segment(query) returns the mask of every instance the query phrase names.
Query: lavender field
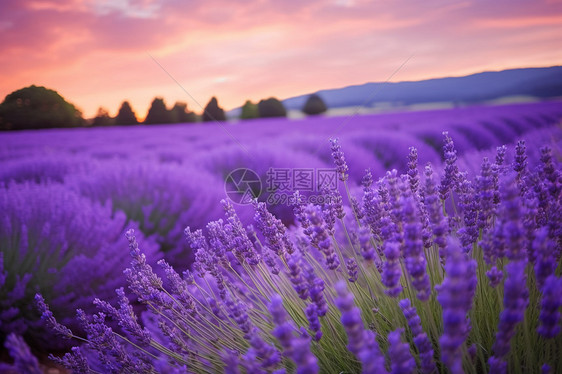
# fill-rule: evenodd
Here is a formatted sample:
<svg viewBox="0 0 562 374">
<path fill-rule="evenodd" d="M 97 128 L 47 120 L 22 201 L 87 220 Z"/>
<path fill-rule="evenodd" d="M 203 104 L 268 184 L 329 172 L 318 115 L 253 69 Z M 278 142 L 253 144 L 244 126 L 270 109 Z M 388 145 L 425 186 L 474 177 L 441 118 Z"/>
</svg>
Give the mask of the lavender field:
<svg viewBox="0 0 562 374">
<path fill-rule="evenodd" d="M 77 373 L 561 373 L 562 241 L 562 102 L 554 102 L 342 117 L 311 117 L 303 120 L 261 119 L 232 123 L 40 130 L 0 133 L 0 305 L 1 371 L 40 373 L 56 364 Z"/>
</svg>

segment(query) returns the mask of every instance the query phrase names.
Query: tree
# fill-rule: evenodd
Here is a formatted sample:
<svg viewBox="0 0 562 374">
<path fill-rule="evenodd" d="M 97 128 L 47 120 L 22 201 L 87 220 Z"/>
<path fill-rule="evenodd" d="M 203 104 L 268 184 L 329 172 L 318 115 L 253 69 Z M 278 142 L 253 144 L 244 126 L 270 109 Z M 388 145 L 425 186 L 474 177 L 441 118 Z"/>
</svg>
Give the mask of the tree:
<svg viewBox="0 0 562 374">
<path fill-rule="evenodd" d="M 144 122 L 146 124 L 162 124 L 171 123 L 172 118 L 170 113 L 167 109 L 163 98 L 158 98 L 158 97 L 153 100 Z"/>
<path fill-rule="evenodd" d="M 112 126 L 115 124 L 115 120 L 111 117 L 106 109 L 102 107 L 101 106 L 98 110 L 96 117 L 92 120 L 91 126 L 96 127 L 108 126 Z"/>
<path fill-rule="evenodd" d="M 308 115 L 317 115 L 323 113 L 327 111 L 327 108 L 324 102 L 320 96 L 316 94 L 311 94 L 308 98 L 305 104 L 302 109 L 303 112 Z"/>
<path fill-rule="evenodd" d="M 204 122 L 215 121 L 225 121 L 226 117 L 224 111 L 218 104 L 216 97 L 212 97 L 208 104 L 206 106 L 203 113 L 202 118 Z"/>
<path fill-rule="evenodd" d="M 117 115 L 115 118 L 115 125 L 133 125 L 138 124 L 138 121 L 136 115 L 128 101 L 124 101 L 121 105 Z"/>
<path fill-rule="evenodd" d="M 74 105 L 68 102 L 59 94 L 55 91 L 41 86 L 32 85 L 10 93 L 0 105 L 0 129 L 6 130 L 33 129 L 60 127 L 74 127 L 81 126 L 85 124 L 82 114 Z"/>
<path fill-rule="evenodd" d="M 240 119 L 250 119 L 257 118 L 259 117 L 258 108 L 257 104 L 253 103 L 249 100 L 248 99 L 242 107 L 242 111 L 241 114 Z"/>
<path fill-rule="evenodd" d="M 261 100 L 258 104 L 258 113 L 261 118 L 274 117 L 286 117 L 287 113 L 285 108 L 281 101 L 276 98 L 272 97 L 265 100 Z"/>
<path fill-rule="evenodd" d="M 187 104 L 182 102 L 176 102 L 174 106 L 170 111 L 172 123 L 185 123 L 196 122 L 197 119 L 196 114 L 187 110 Z"/>
</svg>

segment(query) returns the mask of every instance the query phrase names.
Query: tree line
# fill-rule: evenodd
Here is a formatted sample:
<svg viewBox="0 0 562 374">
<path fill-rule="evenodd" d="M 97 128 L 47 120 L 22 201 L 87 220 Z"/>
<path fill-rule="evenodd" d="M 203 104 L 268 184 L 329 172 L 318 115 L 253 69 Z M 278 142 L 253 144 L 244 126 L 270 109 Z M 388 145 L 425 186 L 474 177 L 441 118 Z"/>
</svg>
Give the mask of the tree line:
<svg viewBox="0 0 562 374">
<path fill-rule="evenodd" d="M 105 108 L 100 107 L 94 119 L 85 120 L 81 111 L 55 91 L 41 86 L 33 85 L 10 93 L 0 105 L 0 130 L 35 129 L 61 127 L 85 127 L 122 126 L 144 124 L 160 124 L 226 121 L 226 116 L 224 111 L 220 106 L 216 97 L 212 97 L 200 115 L 189 110 L 186 103 L 177 101 L 169 110 L 163 98 L 157 97 L 153 100 L 143 122 L 139 121 L 137 115 L 128 101 L 123 101 L 115 117 L 111 116 Z M 287 111 L 282 102 L 275 97 L 261 100 L 257 103 L 247 100 L 241 109 L 240 119 L 246 120 L 256 118 L 287 117 Z M 327 108 L 321 97 L 316 94 L 311 94 L 301 110 L 308 115 L 316 115 L 326 112 Z"/>
</svg>

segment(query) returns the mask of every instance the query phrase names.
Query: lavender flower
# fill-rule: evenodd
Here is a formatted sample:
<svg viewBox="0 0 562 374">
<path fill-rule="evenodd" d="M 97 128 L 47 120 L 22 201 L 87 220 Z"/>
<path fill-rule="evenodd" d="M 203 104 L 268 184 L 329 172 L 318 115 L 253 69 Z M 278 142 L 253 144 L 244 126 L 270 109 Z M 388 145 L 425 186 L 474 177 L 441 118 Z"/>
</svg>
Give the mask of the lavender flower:
<svg viewBox="0 0 562 374">
<path fill-rule="evenodd" d="M 390 344 L 389 353 L 391 364 L 391 374 L 410 374 L 415 372 L 416 368 L 416 363 L 409 350 L 409 345 L 401 341 L 401 336 L 404 331 L 405 330 L 401 328 L 389 333 L 388 339 Z"/>
<path fill-rule="evenodd" d="M 550 276 L 555 273 L 557 265 L 555 254 L 554 243 L 551 242 L 548 237 L 548 228 L 544 227 L 537 231 L 537 233 L 532 245 L 532 253 L 534 253 L 535 260 L 534 267 L 537 284 L 539 289 L 541 289 L 546 279 Z"/>
<path fill-rule="evenodd" d="M 288 269 L 288 274 L 291 282 L 300 299 L 305 300 L 309 297 L 308 283 L 303 273 L 301 265 L 301 257 L 296 253 L 288 256 L 287 265 Z"/>
<path fill-rule="evenodd" d="M 481 174 L 477 178 L 478 193 L 477 200 L 479 202 L 478 221 L 478 228 L 483 229 L 488 228 L 495 212 L 494 205 L 494 196 L 495 192 L 494 185 L 494 180 L 492 167 L 486 156 L 481 164 Z"/>
<path fill-rule="evenodd" d="M 417 192 L 419 184 L 418 161 L 418 155 L 417 150 L 414 146 L 409 148 L 408 163 L 408 176 L 410 188 L 413 195 L 415 195 Z"/>
<path fill-rule="evenodd" d="M 446 200 L 454 187 L 455 187 L 457 180 L 458 172 L 458 168 L 456 164 L 457 158 L 457 151 L 455 150 L 453 142 L 451 138 L 448 134 L 448 132 L 443 132 L 445 139 L 445 144 L 443 148 L 444 157 L 445 163 L 445 173 L 441 180 L 439 188 L 439 196 L 442 200 Z"/>
<path fill-rule="evenodd" d="M 325 281 L 321 278 L 317 276 L 312 267 L 308 266 L 308 267 L 305 271 L 305 276 L 308 282 L 309 286 L 309 295 L 311 300 L 317 307 L 317 312 L 319 316 L 325 316 L 328 310 L 328 307 L 326 299 L 324 295 Z"/>
<path fill-rule="evenodd" d="M 434 243 L 439 247 L 439 255 L 442 260 L 445 258 L 446 236 L 448 232 L 448 226 L 444 218 L 440 202 L 438 197 L 432 168 L 429 163 L 425 168 L 425 181 L 423 202 L 431 225 L 434 236 Z"/>
<path fill-rule="evenodd" d="M 441 348 L 441 354 L 444 364 L 454 373 L 462 373 L 462 357 L 459 352 L 460 348 L 465 341 L 470 331 L 470 325 L 467 315 L 472 306 L 473 299 L 475 294 L 477 281 L 476 276 L 476 262 L 468 258 L 460 249 L 456 243 L 451 242 L 448 247 L 447 260 L 445 267 L 446 276 L 442 284 L 436 287 L 438 294 L 437 298 L 443 309 L 443 334 L 439 340 Z"/>
<path fill-rule="evenodd" d="M 339 179 L 343 182 L 348 179 L 348 167 L 345 161 L 344 155 L 337 139 L 330 139 L 331 145 L 332 156 L 334 160 L 336 166 L 336 170 Z"/>
<path fill-rule="evenodd" d="M 319 319 L 318 308 L 316 304 L 312 303 L 306 307 L 305 312 L 307 319 L 309 323 L 309 329 L 314 333 L 313 337 L 315 341 L 319 341 L 323 335 L 321 329 L 321 325 Z"/>
<path fill-rule="evenodd" d="M 316 357 L 311 353 L 309 340 L 306 335 L 306 332 L 296 337 L 292 334 L 294 330 L 287 321 L 287 314 L 283 306 L 282 298 L 277 294 L 272 296 L 268 309 L 272 315 L 273 321 L 276 326 L 273 331 L 273 335 L 277 338 L 284 350 L 284 354 L 291 358 L 297 366 L 297 372 L 302 374 L 315 373 L 319 370 Z"/>
<path fill-rule="evenodd" d="M 292 245 L 289 249 L 287 245 L 288 241 L 286 238 L 285 227 L 281 222 L 281 221 L 271 214 L 267 209 L 265 203 L 254 201 L 254 207 L 256 211 L 254 219 L 258 228 L 265 238 L 266 244 L 271 250 L 279 256 L 283 256 L 286 252 L 293 253 Z"/>
<path fill-rule="evenodd" d="M 340 265 L 340 261 L 332 245 L 329 228 L 324 219 L 322 213 L 318 207 L 309 205 L 306 209 L 306 216 L 311 225 L 309 232 L 309 236 L 311 241 L 311 244 L 319 249 L 325 257 L 327 267 L 332 270 L 337 269 Z"/>
<path fill-rule="evenodd" d="M 524 214 L 518 198 L 518 194 L 513 179 L 510 175 L 503 182 L 500 190 L 501 198 L 502 221 L 497 226 L 503 228 L 503 237 L 505 241 L 506 249 L 506 256 L 511 260 L 522 260 L 527 258 L 527 248 L 528 244 L 525 238 L 525 231 L 522 225 Z"/>
<path fill-rule="evenodd" d="M 510 342 L 515 333 L 516 326 L 523 320 L 525 311 L 529 302 L 528 297 L 529 295 L 526 286 L 525 261 L 514 261 L 506 265 L 507 278 L 504 284 L 504 308 L 500 315 L 500 319 L 495 342 L 492 348 L 494 354 L 489 358 L 490 372 L 495 373 L 506 373 L 506 364 L 504 360 L 510 349 Z"/>
<path fill-rule="evenodd" d="M 149 332 L 141 327 L 136 319 L 132 306 L 129 303 L 129 301 L 124 292 L 124 288 L 119 288 L 116 292 L 119 298 L 119 303 L 120 309 L 118 310 L 105 301 L 96 298 L 93 303 L 105 314 L 109 315 L 117 321 L 122 328 L 132 336 L 133 336 L 138 343 L 143 346 L 149 346 L 151 342 L 151 336 Z"/>
<path fill-rule="evenodd" d="M 494 288 L 497 287 L 503 278 L 503 272 L 496 267 L 497 266 L 493 266 L 490 270 L 486 272 L 486 275 L 489 279 L 489 283 L 490 287 Z"/>
<path fill-rule="evenodd" d="M 384 253 L 387 260 L 383 263 L 382 274 L 382 283 L 388 288 L 384 291 L 391 297 L 397 297 L 403 289 L 400 283 L 401 272 L 400 261 L 400 243 L 388 241 L 384 243 Z"/>
<path fill-rule="evenodd" d="M 402 213 L 404 220 L 403 226 L 404 234 L 404 255 L 406 268 L 409 274 L 414 288 L 417 292 L 417 297 L 422 301 L 427 301 L 431 293 L 431 287 L 429 277 L 426 271 L 426 261 L 423 248 L 422 235 L 422 229 L 421 225 L 417 219 L 414 202 L 410 195 L 402 196 Z"/>
<path fill-rule="evenodd" d="M 432 344 L 427 335 L 423 330 L 421 324 L 421 320 L 417 313 L 416 309 L 411 304 L 409 299 L 401 299 L 399 304 L 410 328 L 411 332 L 413 336 L 413 340 L 419 352 L 421 368 L 421 372 L 425 374 L 429 374 L 433 373 L 437 370 L 433 356 L 434 354 Z"/>
<path fill-rule="evenodd" d="M 87 374 L 91 373 L 91 371 L 86 357 L 82 353 L 79 347 L 72 347 L 71 352 L 67 353 L 61 358 L 53 355 L 49 355 L 49 359 L 69 369 L 74 373 L 79 374 Z"/>
<path fill-rule="evenodd" d="M 461 173 L 459 176 L 459 206 L 462 211 L 463 215 L 464 226 L 457 231 L 462 245 L 467 253 L 470 249 L 471 245 L 477 241 L 479 233 L 477 224 L 478 210 L 478 200 L 475 194 L 474 188 L 471 182 L 466 178 L 466 174 Z"/>
<path fill-rule="evenodd" d="M 43 373 L 39 366 L 37 358 L 33 356 L 28 345 L 24 342 L 23 338 L 13 333 L 8 335 L 4 344 L 10 355 L 14 360 L 13 368 L 18 372 L 29 374 L 41 374 Z"/>
<path fill-rule="evenodd" d="M 364 217 L 364 211 L 362 207 L 355 196 L 351 196 L 350 202 L 351 204 L 352 211 L 354 214 L 357 220 L 362 220 Z"/>
<path fill-rule="evenodd" d="M 384 357 L 381 353 L 373 333 L 364 329 L 363 322 L 361 318 L 359 309 L 354 305 L 353 296 L 347 289 L 345 283 L 340 281 L 335 286 L 337 293 L 336 305 L 342 314 L 341 320 L 348 338 L 348 343 L 347 347 L 362 363 L 364 373 L 375 373 L 376 371 L 384 373 L 386 372 L 384 365 Z"/>
<path fill-rule="evenodd" d="M 371 239 L 371 234 L 370 230 L 364 227 L 360 227 L 358 231 L 358 237 L 360 252 L 365 261 L 371 261 L 375 260 L 376 255 L 375 250 L 372 246 Z"/>
<path fill-rule="evenodd" d="M 525 140 L 521 140 L 517 142 L 515 150 L 515 155 L 513 165 L 513 170 L 518 174 L 518 180 L 520 180 L 526 170 L 527 166 L 527 162 L 526 147 Z"/>
<path fill-rule="evenodd" d="M 355 258 L 349 258 L 347 259 L 346 260 L 346 266 L 349 277 L 348 280 L 351 282 L 356 282 L 358 278 L 358 270 L 357 266 L 358 266 L 356 261 Z"/>
<path fill-rule="evenodd" d="M 538 329 L 538 333 L 545 338 L 555 338 L 560 332 L 560 324 L 561 316 L 559 310 L 562 305 L 562 278 L 557 277 L 553 274 L 544 280 L 544 284 L 541 289 L 542 294 L 540 318 L 540 325 Z"/>
<path fill-rule="evenodd" d="M 246 231 L 240 219 L 236 213 L 231 203 L 227 200 L 221 200 L 227 219 L 227 223 L 225 226 L 225 230 L 229 235 L 228 239 L 232 248 L 232 251 L 238 259 L 245 258 L 250 265 L 257 265 L 260 261 L 260 256 L 256 251 L 253 244 L 247 235 L 251 231 Z"/>
</svg>

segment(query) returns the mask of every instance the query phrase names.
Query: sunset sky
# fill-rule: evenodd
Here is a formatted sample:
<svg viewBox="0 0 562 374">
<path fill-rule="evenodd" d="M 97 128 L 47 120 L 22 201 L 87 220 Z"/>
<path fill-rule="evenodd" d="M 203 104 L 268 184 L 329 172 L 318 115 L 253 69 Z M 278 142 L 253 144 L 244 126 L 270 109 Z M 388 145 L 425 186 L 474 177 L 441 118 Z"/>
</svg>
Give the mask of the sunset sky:
<svg viewBox="0 0 562 374">
<path fill-rule="evenodd" d="M 198 113 L 214 94 L 223 108 L 230 109 L 242 105 L 247 98 L 254 101 L 273 96 L 281 99 L 318 90 L 376 81 L 399 81 L 462 75 L 488 70 L 500 70 L 508 68 L 562 65 L 562 0 L 521 1 L 517 0 L 420 1 L 416 0 L 219 0 L 0 0 L 0 101 L 12 91 L 34 84 L 54 89 L 81 109 L 86 117 L 93 117 L 101 105 L 114 115 L 123 100 L 129 100 L 138 117 L 143 118 L 154 96 L 163 97 L 170 108 L 176 101 L 187 102 L 190 109 Z M 400 70 L 395 72 L 410 56 L 411 58 Z"/>
</svg>

